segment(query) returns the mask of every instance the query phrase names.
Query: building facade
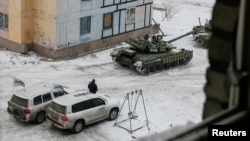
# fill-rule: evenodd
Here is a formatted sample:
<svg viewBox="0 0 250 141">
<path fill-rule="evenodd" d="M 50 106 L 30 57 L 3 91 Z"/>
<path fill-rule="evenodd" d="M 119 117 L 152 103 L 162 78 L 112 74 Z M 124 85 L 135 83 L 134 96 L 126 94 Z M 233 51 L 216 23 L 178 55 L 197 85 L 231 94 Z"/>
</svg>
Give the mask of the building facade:
<svg viewBox="0 0 250 141">
<path fill-rule="evenodd" d="M 42 55 L 54 58 L 62 58 L 76 55 L 80 53 L 85 53 L 90 51 L 102 49 L 115 44 L 121 43 L 129 37 L 136 37 L 143 36 L 146 34 L 153 34 L 158 32 L 158 29 L 151 24 L 152 12 L 152 6 L 153 0 L 0 0 L 0 47 L 19 52 L 26 52 L 29 50 L 33 50 Z"/>
</svg>

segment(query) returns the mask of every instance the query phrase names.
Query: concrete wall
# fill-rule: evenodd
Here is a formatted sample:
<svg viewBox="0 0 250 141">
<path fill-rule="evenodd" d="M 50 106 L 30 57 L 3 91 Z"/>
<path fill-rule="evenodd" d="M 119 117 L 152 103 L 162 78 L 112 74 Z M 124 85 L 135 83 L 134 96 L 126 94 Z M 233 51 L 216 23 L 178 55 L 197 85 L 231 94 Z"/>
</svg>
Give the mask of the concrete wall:
<svg viewBox="0 0 250 141">
<path fill-rule="evenodd" d="M 32 0 L 9 0 L 9 40 L 13 41 L 20 44 L 27 43 L 31 43 L 32 41 L 33 26 L 32 21 L 33 18 L 32 13 Z"/>
<path fill-rule="evenodd" d="M 56 22 L 57 18 L 57 0 L 32 0 L 33 2 L 33 7 L 32 11 L 33 15 L 33 22 L 32 20 L 33 26 L 33 37 L 30 38 L 32 39 L 34 44 L 38 44 L 48 48 L 52 48 L 52 49 L 56 48 L 56 44 L 57 40 L 56 39 L 57 35 L 56 30 L 57 32 L 57 26 Z"/>
<path fill-rule="evenodd" d="M 56 41 L 56 0 L 9 0 L 9 40 L 13 41 L 20 44 L 29 44 L 34 43 L 44 45 L 53 48 L 53 44 L 55 47 Z"/>
<path fill-rule="evenodd" d="M 158 28 L 156 26 L 152 26 L 152 27 L 145 28 L 130 32 L 122 34 L 108 38 L 102 39 L 97 40 L 82 44 L 73 46 L 68 48 L 65 48 L 58 50 L 51 49 L 42 47 L 43 46 L 35 45 L 34 50 L 37 53 L 43 56 L 51 57 L 52 58 L 57 59 L 61 59 L 69 57 L 77 57 L 77 56 L 82 54 L 86 54 L 92 51 L 96 51 L 104 49 L 111 46 L 111 45 L 118 44 L 126 40 L 130 37 L 141 37 L 146 34 L 155 34 L 159 32 Z"/>
</svg>

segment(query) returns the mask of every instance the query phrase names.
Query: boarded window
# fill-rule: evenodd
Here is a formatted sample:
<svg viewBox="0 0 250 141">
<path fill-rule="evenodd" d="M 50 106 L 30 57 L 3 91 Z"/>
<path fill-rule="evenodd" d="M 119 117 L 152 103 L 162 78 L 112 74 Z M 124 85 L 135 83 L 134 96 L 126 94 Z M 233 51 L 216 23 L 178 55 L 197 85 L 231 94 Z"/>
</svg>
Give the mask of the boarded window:
<svg viewBox="0 0 250 141">
<path fill-rule="evenodd" d="M 80 19 L 80 33 L 81 35 L 84 34 L 92 32 L 91 31 L 91 18 L 89 15 L 88 17 L 84 17 Z"/>
<path fill-rule="evenodd" d="M 135 8 L 129 8 L 131 9 L 127 9 L 126 20 L 126 24 L 130 24 L 135 22 Z"/>
<path fill-rule="evenodd" d="M 8 29 L 8 24 L 9 18 L 8 20 L 8 15 L 0 12 L 0 28 L 4 29 Z"/>
<path fill-rule="evenodd" d="M 111 28 L 113 25 L 113 14 L 111 13 L 106 13 L 108 14 L 104 14 L 104 22 L 103 23 L 104 27 L 103 25 L 104 29 L 109 28 Z"/>
</svg>

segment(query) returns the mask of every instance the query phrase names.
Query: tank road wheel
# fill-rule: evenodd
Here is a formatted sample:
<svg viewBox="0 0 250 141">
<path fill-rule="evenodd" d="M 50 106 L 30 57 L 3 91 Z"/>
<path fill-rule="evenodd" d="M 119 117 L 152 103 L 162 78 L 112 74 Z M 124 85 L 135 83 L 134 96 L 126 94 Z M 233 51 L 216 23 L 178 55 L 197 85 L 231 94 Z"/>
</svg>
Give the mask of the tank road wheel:
<svg viewBox="0 0 250 141">
<path fill-rule="evenodd" d="M 203 38 L 199 37 L 195 39 L 195 42 L 198 44 L 196 45 L 203 46 L 205 41 L 204 40 Z"/>
<path fill-rule="evenodd" d="M 185 60 L 184 59 L 180 59 L 182 60 L 179 60 L 179 64 L 181 65 L 185 64 Z"/>
<path fill-rule="evenodd" d="M 149 72 L 148 68 L 144 68 L 143 73 L 144 71 L 144 75 L 148 75 L 150 71 Z"/>
<path fill-rule="evenodd" d="M 136 66 L 136 70 L 140 73 L 144 75 L 148 75 L 149 73 L 149 72 L 148 68 L 144 66 L 143 68 L 140 64 L 140 66 Z"/>
<path fill-rule="evenodd" d="M 164 68 L 168 69 L 169 67 L 170 69 L 171 65 L 172 64 L 168 63 L 164 65 Z"/>
<path fill-rule="evenodd" d="M 175 61 L 174 63 L 173 61 L 174 66 L 178 66 L 179 65 L 179 61 Z"/>
</svg>

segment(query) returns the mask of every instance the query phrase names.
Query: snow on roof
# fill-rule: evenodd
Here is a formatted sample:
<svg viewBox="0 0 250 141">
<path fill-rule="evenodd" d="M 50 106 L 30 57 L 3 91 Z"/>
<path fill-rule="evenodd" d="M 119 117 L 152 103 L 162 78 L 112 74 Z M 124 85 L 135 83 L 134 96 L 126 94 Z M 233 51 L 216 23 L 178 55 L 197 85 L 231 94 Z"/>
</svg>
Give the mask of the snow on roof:
<svg viewBox="0 0 250 141">
<path fill-rule="evenodd" d="M 37 83 L 39 84 L 35 84 L 31 86 L 27 87 L 17 91 L 16 93 L 15 91 L 15 95 L 16 95 L 23 98 L 32 98 L 36 96 L 50 92 L 52 89 L 50 84 L 44 83 Z"/>
</svg>

